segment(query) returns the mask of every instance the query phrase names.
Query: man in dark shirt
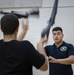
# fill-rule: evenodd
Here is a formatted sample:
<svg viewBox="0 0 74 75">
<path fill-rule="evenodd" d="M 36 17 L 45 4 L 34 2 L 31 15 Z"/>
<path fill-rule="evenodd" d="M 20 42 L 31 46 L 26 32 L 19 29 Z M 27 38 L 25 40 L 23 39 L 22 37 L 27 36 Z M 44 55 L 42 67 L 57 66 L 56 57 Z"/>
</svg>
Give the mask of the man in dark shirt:
<svg viewBox="0 0 74 75">
<path fill-rule="evenodd" d="M 19 21 L 17 17 L 15 15 L 11 14 L 7 14 L 5 15 L 1 18 L 1 29 L 3 33 L 3 39 L 0 40 L 0 75 L 33 75 L 32 70 L 32 66 L 34 66 L 38 69 L 45 71 L 46 71 L 48 66 L 47 63 L 48 65 L 47 61 L 47 57 L 43 47 L 44 43 L 48 41 L 47 40 L 46 36 L 39 41 L 37 45 L 37 51 L 32 44 L 27 40 L 23 41 L 20 41 L 16 40 L 17 38 L 18 29 L 19 25 Z"/>
<path fill-rule="evenodd" d="M 54 27 L 52 31 L 53 37 L 53 39 L 55 43 L 53 45 L 49 45 L 45 47 L 45 50 L 49 60 L 49 75 L 73 75 L 72 65 L 70 65 L 74 63 L 74 48 L 72 44 L 68 43 L 67 44 L 64 40 L 63 42 L 63 35 L 64 37 L 63 32 L 61 27 L 55 27 L 55 29 Z"/>
</svg>

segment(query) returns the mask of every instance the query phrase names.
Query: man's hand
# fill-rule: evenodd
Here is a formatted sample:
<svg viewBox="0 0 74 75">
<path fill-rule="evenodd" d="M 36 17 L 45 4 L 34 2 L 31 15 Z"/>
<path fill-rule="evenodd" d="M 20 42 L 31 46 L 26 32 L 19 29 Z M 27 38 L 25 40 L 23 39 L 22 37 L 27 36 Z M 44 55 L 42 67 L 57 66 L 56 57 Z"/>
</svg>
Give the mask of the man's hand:
<svg viewBox="0 0 74 75">
<path fill-rule="evenodd" d="M 49 62 L 53 63 L 57 63 L 57 59 L 53 58 L 55 57 L 49 56 L 48 58 Z"/>
<path fill-rule="evenodd" d="M 40 42 L 43 44 L 48 42 L 47 36 L 46 35 L 40 39 Z"/>
<path fill-rule="evenodd" d="M 23 17 L 22 22 L 22 30 L 23 32 L 27 32 L 28 28 L 28 19 L 24 19 Z"/>
<path fill-rule="evenodd" d="M 22 27 L 22 30 L 20 34 L 18 35 L 17 40 L 22 41 L 26 34 L 28 29 L 28 19 L 26 19 L 22 18 L 22 25 L 21 23 Z"/>
</svg>

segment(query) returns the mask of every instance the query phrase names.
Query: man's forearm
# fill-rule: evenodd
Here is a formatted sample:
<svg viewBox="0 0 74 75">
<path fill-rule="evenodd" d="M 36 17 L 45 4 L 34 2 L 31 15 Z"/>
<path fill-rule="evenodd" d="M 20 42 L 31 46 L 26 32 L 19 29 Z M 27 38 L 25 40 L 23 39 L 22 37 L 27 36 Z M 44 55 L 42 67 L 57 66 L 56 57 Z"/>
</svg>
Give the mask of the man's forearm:
<svg viewBox="0 0 74 75">
<path fill-rule="evenodd" d="M 40 42 L 37 44 L 37 51 L 45 57 L 45 62 L 43 66 L 44 67 L 42 67 L 39 69 L 46 70 L 48 69 L 48 60 L 44 49 L 44 45 Z"/>
<path fill-rule="evenodd" d="M 23 31 L 17 36 L 17 40 L 22 41 L 24 38 L 27 32 L 28 31 Z"/>
<path fill-rule="evenodd" d="M 68 65 L 70 64 L 74 64 L 74 56 L 72 55 L 67 58 L 63 59 L 57 59 L 56 63 Z"/>
</svg>

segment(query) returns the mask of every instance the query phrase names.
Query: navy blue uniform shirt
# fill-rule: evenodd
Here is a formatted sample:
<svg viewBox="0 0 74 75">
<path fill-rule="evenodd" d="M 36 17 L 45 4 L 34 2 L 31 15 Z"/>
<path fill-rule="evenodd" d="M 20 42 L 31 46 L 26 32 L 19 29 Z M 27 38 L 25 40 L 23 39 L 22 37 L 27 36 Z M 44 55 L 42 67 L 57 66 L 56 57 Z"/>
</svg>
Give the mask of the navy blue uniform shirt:
<svg viewBox="0 0 74 75">
<path fill-rule="evenodd" d="M 45 49 L 47 56 L 51 56 L 57 59 L 61 59 L 69 57 L 70 55 L 74 55 L 74 48 L 72 44 L 67 43 L 63 41 L 63 44 L 61 46 L 57 47 L 55 44 L 46 46 Z M 71 65 L 67 65 L 55 63 L 49 63 L 49 75 L 73 75 L 72 66 Z"/>
</svg>

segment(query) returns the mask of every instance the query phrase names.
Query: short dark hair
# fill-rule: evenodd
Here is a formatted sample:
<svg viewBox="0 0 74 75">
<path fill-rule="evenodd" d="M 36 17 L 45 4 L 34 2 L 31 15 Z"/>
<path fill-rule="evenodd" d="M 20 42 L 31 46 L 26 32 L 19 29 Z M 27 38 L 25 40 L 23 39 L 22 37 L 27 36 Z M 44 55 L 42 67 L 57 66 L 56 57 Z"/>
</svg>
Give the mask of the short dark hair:
<svg viewBox="0 0 74 75">
<path fill-rule="evenodd" d="M 12 14 L 5 14 L 1 19 L 1 29 L 4 35 L 12 35 L 18 27 L 19 25 L 19 21 L 17 17 L 18 16 L 16 16 Z"/>
<path fill-rule="evenodd" d="M 51 32 L 60 30 L 62 33 L 63 31 L 61 27 L 55 27 L 51 30 L 53 31 Z"/>
</svg>

